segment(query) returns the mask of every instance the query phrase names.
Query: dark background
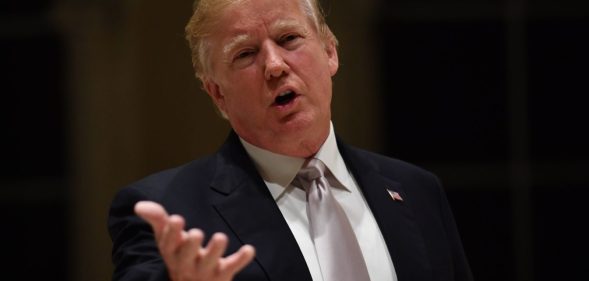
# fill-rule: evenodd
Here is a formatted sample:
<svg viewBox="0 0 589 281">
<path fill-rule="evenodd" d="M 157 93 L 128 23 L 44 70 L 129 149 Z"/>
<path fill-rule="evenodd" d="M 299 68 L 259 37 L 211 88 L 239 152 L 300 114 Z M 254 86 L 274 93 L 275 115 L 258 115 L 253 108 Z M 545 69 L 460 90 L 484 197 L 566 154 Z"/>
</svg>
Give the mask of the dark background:
<svg viewBox="0 0 589 281">
<path fill-rule="evenodd" d="M 336 77 L 336 84 L 354 83 L 353 76 L 369 70 L 374 80 L 373 103 L 367 110 L 349 110 L 365 93 L 355 92 L 335 103 L 335 123 L 348 141 L 422 166 L 436 173 L 444 182 L 476 280 L 585 280 L 589 275 L 587 237 L 587 199 L 589 195 L 589 160 L 586 97 L 589 93 L 589 2 L 578 0 L 550 1 L 477 1 L 375 0 L 362 9 L 371 11 L 361 28 L 352 24 L 359 16 L 352 1 L 323 1 L 333 30 L 343 43 L 340 58 L 344 74 Z M 182 26 L 189 16 L 191 2 L 139 4 L 132 1 L 37 0 L 33 1 L 5 1 L 0 4 L 0 54 L 2 69 L 2 168 L 0 172 L 0 206 L 4 216 L 2 236 L 6 256 L 13 262 L 7 271 L 29 280 L 99 280 L 110 277 L 105 219 L 109 201 L 116 189 L 147 174 L 213 151 L 228 129 L 207 104 L 195 117 L 190 109 L 208 103 L 206 97 L 192 98 L 199 85 L 191 76 L 188 50 L 182 40 Z M 377 120 L 378 127 L 367 141 L 353 131 L 358 120 Z M 349 55 L 357 44 L 371 47 L 368 64 L 358 66 Z M 179 66 L 168 63 L 170 53 L 178 54 Z M 352 42 L 358 33 L 369 41 Z M 180 13 L 167 12 L 170 5 Z M 170 145 L 185 137 L 178 147 Z M 166 14 L 174 21 L 154 15 Z"/>
</svg>

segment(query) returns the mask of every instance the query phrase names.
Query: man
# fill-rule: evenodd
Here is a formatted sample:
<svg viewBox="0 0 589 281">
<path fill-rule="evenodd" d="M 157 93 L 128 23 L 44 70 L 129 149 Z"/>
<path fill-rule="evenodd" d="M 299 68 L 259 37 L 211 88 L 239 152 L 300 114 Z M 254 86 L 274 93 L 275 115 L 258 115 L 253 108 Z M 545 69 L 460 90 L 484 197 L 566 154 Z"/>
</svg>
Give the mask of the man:
<svg viewBox="0 0 589 281">
<path fill-rule="evenodd" d="M 315 0 L 200 0 L 186 29 L 197 75 L 220 112 L 229 122 L 233 130 L 223 147 L 214 155 L 153 175 L 122 190 L 113 201 L 109 218 L 109 230 L 113 240 L 114 280 L 335 280 L 467 280 L 472 279 L 447 201 L 435 176 L 412 165 L 350 147 L 336 140 L 331 122 L 332 77 L 338 70 L 337 42 L 326 23 Z M 319 193 L 319 197 L 333 198 L 336 202 L 327 214 L 337 213 L 344 217 L 340 224 L 347 225 L 353 239 L 328 247 L 328 251 L 345 254 L 325 256 L 321 247 L 333 238 L 321 243 L 316 232 L 332 222 L 316 223 L 310 190 L 320 191 L 322 187 L 329 195 Z M 299 170 L 307 170 L 316 163 L 323 179 L 304 184 Z"/>
</svg>

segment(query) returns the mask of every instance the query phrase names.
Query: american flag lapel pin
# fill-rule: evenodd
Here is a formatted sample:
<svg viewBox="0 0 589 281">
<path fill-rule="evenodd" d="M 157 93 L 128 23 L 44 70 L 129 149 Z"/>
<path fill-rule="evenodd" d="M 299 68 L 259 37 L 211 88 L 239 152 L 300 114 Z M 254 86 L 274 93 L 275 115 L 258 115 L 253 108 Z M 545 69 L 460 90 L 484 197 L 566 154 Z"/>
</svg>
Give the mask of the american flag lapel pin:
<svg viewBox="0 0 589 281">
<path fill-rule="evenodd" d="M 400 194 L 398 192 L 390 190 L 391 189 L 387 189 L 387 191 L 391 197 L 393 201 L 397 201 L 402 202 L 404 201 Z"/>
</svg>

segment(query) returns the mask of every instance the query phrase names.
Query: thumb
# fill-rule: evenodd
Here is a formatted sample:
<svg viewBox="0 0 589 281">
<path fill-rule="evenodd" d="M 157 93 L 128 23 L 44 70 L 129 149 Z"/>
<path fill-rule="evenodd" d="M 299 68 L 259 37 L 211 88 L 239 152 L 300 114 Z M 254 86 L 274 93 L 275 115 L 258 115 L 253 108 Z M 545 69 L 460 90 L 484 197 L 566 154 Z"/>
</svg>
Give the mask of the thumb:
<svg viewBox="0 0 589 281">
<path fill-rule="evenodd" d="M 134 210 L 136 214 L 140 217 L 148 222 L 152 227 L 156 237 L 160 237 L 162 231 L 167 222 L 168 218 L 168 214 L 165 210 L 160 204 L 150 201 L 140 201 L 135 204 Z"/>
</svg>

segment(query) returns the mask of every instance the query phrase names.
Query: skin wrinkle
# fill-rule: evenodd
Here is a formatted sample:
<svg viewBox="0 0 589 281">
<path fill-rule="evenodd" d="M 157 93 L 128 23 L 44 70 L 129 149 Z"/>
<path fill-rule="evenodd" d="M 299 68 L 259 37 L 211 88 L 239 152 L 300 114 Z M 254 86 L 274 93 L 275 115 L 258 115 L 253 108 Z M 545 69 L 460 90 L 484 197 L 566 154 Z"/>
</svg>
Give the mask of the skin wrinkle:
<svg viewBox="0 0 589 281">
<path fill-rule="evenodd" d="M 199 80 L 204 81 L 211 72 L 210 61 L 210 44 L 206 42 L 211 34 L 210 29 L 217 24 L 218 15 L 231 6 L 241 4 L 252 1 L 250 0 L 196 0 L 193 7 L 195 12 L 189 21 L 185 29 L 186 33 L 186 38 L 189 42 L 195 75 Z M 333 41 L 337 47 L 338 44 L 337 39 L 326 24 L 323 13 L 320 7 L 315 0 L 297 0 L 300 8 L 307 17 L 309 22 L 314 30 L 319 33 L 322 40 L 327 45 L 329 41 Z"/>
<path fill-rule="evenodd" d="M 291 33 L 295 33 L 300 36 L 304 37 L 308 36 L 309 32 L 304 26 L 300 25 L 297 21 L 288 19 L 286 20 L 280 20 L 274 23 L 270 26 L 269 30 L 273 30 L 276 35 L 275 41 L 280 40 L 283 35 L 287 35 Z M 255 35 L 246 33 L 244 34 L 239 34 L 229 40 L 229 42 L 224 45 L 223 50 L 223 61 L 227 64 L 231 64 L 235 53 L 243 46 L 249 44 L 249 42 L 255 40 Z M 251 44 L 255 46 L 256 42 Z M 259 47 L 255 47 L 254 49 L 259 49 Z"/>
<path fill-rule="evenodd" d="M 226 63 L 228 63 L 232 56 L 231 54 L 235 51 L 233 50 L 236 49 L 246 42 L 251 40 L 252 36 L 248 34 L 240 34 L 231 39 L 229 43 L 225 44 L 223 48 L 223 56 Z"/>
<path fill-rule="evenodd" d="M 247 5 L 229 5 L 223 15 L 217 19 L 219 24 L 207 39 L 210 44 L 211 72 L 206 74 L 204 78 L 204 87 L 220 111 L 225 114 L 235 132 L 247 142 L 275 153 L 298 157 L 307 157 L 315 153 L 328 135 L 329 130 L 332 77 L 337 72 L 338 64 L 336 44 L 335 40 L 327 40 L 317 31 L 312 22 L 296 0 L 256 0 Z M 279 106 L 274 104 L 276 96 L 286 90 L 293 90 L 297 95 L 291 102 Z M 224 62 L 232 50 L 233 61 L 228 64 Z M 251 47 L 251 52 L 242 57 L 236 58 L 240 51 L 250 52 Z"/>
</svg>

